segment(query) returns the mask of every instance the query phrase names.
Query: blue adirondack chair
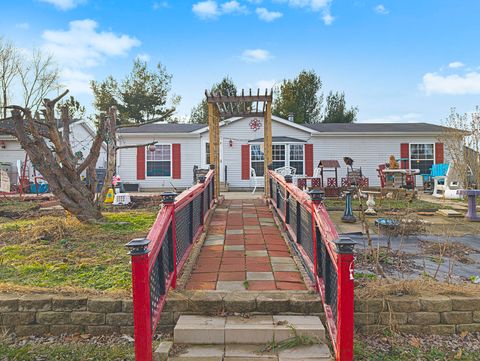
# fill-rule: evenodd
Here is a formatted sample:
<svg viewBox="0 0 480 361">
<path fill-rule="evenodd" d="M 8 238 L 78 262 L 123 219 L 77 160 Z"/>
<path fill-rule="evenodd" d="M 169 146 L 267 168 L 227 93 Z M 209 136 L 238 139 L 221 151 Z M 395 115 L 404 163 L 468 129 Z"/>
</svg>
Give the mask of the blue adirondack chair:
<svg viewBox="0 0 480 361">
<path fill-rule="evenodd" d="M 422 174 L 423 182 L 424 185 L 425 191 L 429 191 L 433 192 L 433 181 L 435 177 L 442 177 L 446 176 L 449 167 L 449 163 L 442 163 L 438 164 L 433 164 L 431 168 L 430 174 Z M 439 179 L 438 181 L 439 183 L 444 182 L 444 179 Z M 425 186 L 428 185 L 428 190 Z"/>
</svg>

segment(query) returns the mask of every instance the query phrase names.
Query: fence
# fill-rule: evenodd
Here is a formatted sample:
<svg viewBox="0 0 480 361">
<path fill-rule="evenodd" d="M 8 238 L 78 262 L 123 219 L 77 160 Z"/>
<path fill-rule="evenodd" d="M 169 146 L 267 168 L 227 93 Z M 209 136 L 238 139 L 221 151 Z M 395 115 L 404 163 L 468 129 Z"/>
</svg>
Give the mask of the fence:
<svg viewBox="0 0 480 361">
<path fill-rule="evenodd" d="M 286 229 L 292 241 L 291 243 L 304 265 L 311 280 L 315 285 L 321 296 L 327 320 L 327 327 L 333 344 L 336 360 L 343 361 L 353 361 L 354 307 L 354 265 L 353 254 L 354 242 L 348 238 L 340 238 L 322 202 L 323 194 L 319 191 L 313 191 L 307 194 L 292 184 L 292 176 L 282 176 L 269 169 L 270 195 L 270 201 Z"/>
<path fill-rule="evenodd" d="M 156 220 L 146 238 L 133 240 L 127 244 L 132 258 L 132 280 L 133 290 L 135 355 L 137 361 L 152 361 L 152 337 L 160 318 L 168 290 L 175 287 L 178 272 L 182 269 L 193 245 L 203 231 L 205 222 L 214 203 L 214 186 L 215 170 L 211 169 L 205 177 L 200 177 L 200 182 L 179 195 L 169 192 L 163 194 L 163 207 L 158 214 Z"/>
</svg>

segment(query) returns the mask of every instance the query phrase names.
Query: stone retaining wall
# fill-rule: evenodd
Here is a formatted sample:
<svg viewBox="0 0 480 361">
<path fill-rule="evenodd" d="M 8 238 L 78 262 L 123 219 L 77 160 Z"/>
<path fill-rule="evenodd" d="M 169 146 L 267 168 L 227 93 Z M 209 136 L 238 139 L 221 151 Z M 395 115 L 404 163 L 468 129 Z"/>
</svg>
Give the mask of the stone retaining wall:
<svg viewBox="0 0 480 361">
<path fill-rule="evenodd" d="M 93 297 L 67 297 L 43 295 L 0 295 L 0 330 L 7 330 L 20 336 L 31 335 L 86 333 L 94 335 L 102 335 L 116 333 L 133 334 L 132 300 L 126 299 L 113 299 Z M 355 325 L 358 333 L 375 333 L 388 329 L 408 333 L 441 334 L 450 334 L 464 332 L 480 332 L 480 298 L 453 296 L 418 297 L 402 296 L 382 299 L 355 300 Z M 324 322 L 323 309 L 318 295 L 306 293 L 270 292 L 258 293 L 250 292 L 234 293 L 185 291 L 171 293 L 161 317 L 159 331 L 172 331 L 180 314 L 208 314 L 213 315 L 239 313 L 277 314 L 282 313 L 319 315 Z"/>
<path fill-rule="evenodd" d="M 439 334 L 444 335 L 465 332 L 480 332 L 480 297 L 442 296 L 420 297 L 400 296 L 381 299 L 357 300 L 355 304 L 355 326 L 358 331 L 364 333 L 374 333 L 389 329 L 396 331 L 408 333 Z"/>
</svg>

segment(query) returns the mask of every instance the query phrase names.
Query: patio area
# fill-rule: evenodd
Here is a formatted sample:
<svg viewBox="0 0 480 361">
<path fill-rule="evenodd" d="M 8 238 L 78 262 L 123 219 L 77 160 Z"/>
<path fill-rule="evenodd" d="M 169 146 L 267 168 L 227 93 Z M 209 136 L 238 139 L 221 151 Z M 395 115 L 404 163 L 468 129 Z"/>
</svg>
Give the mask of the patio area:
<svg viewBox="0 0 480 361">
<path fill-rule="evenodd" d="M 216 209 L 211 221 L 206 238 L 186 288 L 192 290 L 249 291 L 264 291 L 283 290 L 287 291 L 307 289 L 300 273 L 285 241 L 273 218 L 273 213 L 265 203 L 261 196 L 252 196 L 247 193 L 229 193 L 222 204 Z"/>
</svg>

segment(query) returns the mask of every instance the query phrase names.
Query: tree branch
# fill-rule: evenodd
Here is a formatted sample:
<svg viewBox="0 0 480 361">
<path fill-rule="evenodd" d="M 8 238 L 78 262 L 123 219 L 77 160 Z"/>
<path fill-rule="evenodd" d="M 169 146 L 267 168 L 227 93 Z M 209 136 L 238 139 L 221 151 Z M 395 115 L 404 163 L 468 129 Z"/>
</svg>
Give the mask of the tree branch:
<svg viewBox="0 0 480 361">
<path fill-rule="evenodd" d="M 92 164 L 96 164 L 98 160 L 100 153 L 101 147 L 104 141 L 104 136 L 106 128 L 106 121 L 104 116 L 102 115 L 99 122 L 96 135 L 93 141 L 88 155 L 85 159 L 77 168 L 77 173 L 80 174 Z"/>
<path fill-rule="evenodd" d="M 173 108 L 169 110 L 160 117 L 140 124 L 134 124 L 120 125 L 116 127 L 117 131 L 119 129 L 134 127 L 138 127 L 143 125 L 152 124 L 162 120 L 166 118 L 172 114 L 177 109 Z"/>
<path fill-rule="evenodd" d="M 130 145 L 122 146 L 118 146 L 117 145 L 116 150 L 123 149 L 133 148 L 144 147 L 151 145 L 154 145 L 158 143 L 158 141 L 153 141 L 155 142 L 152 142 L 144 144 Z"/>
</svg>

